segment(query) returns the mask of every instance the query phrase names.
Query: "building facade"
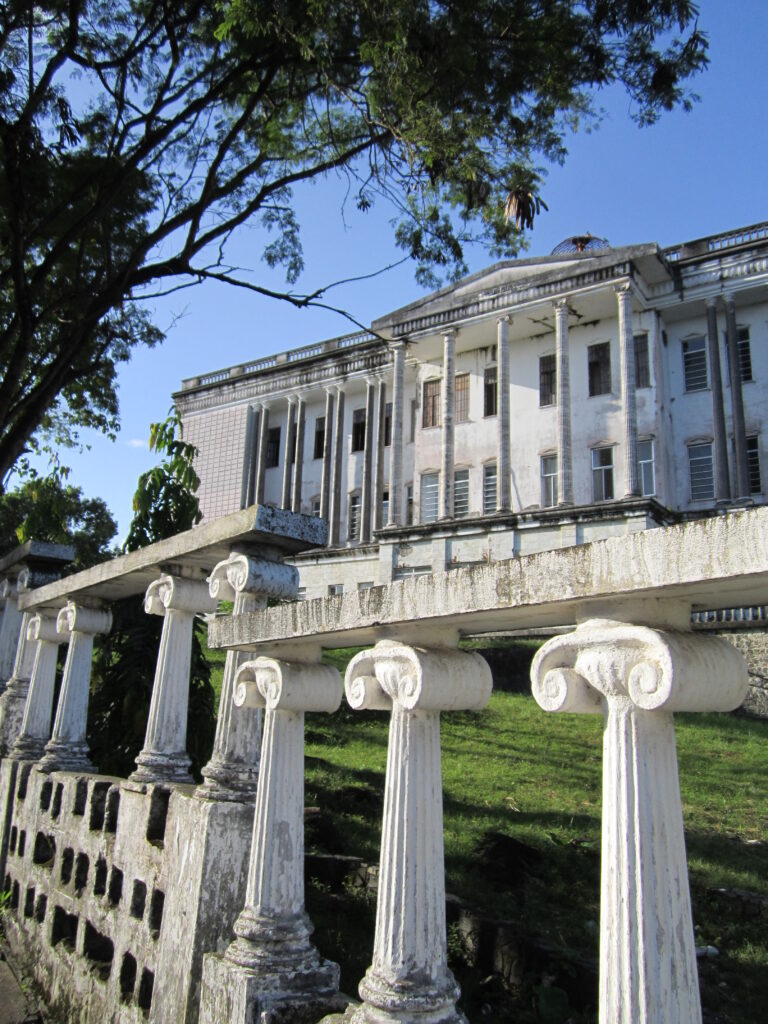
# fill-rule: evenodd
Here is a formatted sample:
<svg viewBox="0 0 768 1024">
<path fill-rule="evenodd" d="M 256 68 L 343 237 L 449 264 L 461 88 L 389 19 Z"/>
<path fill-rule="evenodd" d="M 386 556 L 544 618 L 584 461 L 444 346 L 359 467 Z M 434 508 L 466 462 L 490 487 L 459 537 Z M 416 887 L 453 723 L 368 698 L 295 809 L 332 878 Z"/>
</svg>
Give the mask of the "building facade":
<svg viewBox="0 0 768 1024">
<path fill-rule="evenodd" d="M 264 503 L 322 516 L 331 524 L 328 548 L 296 557 L 305 596 L 324 596 L 460 566 L 503 559 L 705 516 L 736 504 L 763 503 L 768 405 L 768 222 L 665 249 L 653 243 L 614 248 L 588 236 L 569 240 L 547 257 L 502 262 L 374 321 L 370 333 L 345 336 L 184 381 L 174 398 L 183 420 L 185 439 L 197 446 L 201 505 L 206 520 L 254 503 Z"/>
</svg>

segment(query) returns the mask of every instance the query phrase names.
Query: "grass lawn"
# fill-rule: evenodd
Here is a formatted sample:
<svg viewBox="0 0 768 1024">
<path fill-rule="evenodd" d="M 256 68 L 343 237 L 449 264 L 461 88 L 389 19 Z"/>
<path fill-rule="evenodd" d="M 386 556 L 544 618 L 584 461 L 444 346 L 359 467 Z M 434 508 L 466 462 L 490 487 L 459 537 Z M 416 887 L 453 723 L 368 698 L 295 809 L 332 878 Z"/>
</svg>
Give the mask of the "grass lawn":
<svg viewBox="0 0 768 1024">
<path fill-rule="evenodd" d="M 490 915 L 511 920 L 521 932 L 555 948 L 596 959 L 599 904 L 600 799 L 602 722 L 599 715 L 545 715 L 528 695 L 496 692 L 484 712 L 445 714 L 441 720 L 445 823 L 446 889 Z M 730 715 L 681 715 L 677 717 L 678 752 L 697 944 L 717 947 L 719 955 L 699 962 L 706 1019 L 714 1024 L 751 1024 L 762 1017 L 768 996 L 768 911 L 753 899 L 716 891 L 724 888 L 768 895 L 768 830 L 767 723 Z M 315 844 L 320 852 L 351 854 L 377 864 L 387 746 L 388 716 L 378 712 L 353 712 L 345 707 L 333 716 L 306 716 L 307 804 L 319 807 L 330 826 Z M 595 1019 L 589 1007 L 573 1010 L 561 989 L 548 987 L 549 978 L 533 977 L 505 989 L 498 980 L 473 977 L 471 959 L 455 931 L 448 936 L 453 965 L 467 994 L 465 1010 L 471 1020 L 564 1023 Z M 344 903 L 310 881 L 308 900 L 322 952 L 342 961 L 345 990 L 353 992 L 372 954 L 374 900 L 365 892 L 350 893 Z M 350 652 L 332 652 L 327 657 L 342 669 Z"/>
</svg>

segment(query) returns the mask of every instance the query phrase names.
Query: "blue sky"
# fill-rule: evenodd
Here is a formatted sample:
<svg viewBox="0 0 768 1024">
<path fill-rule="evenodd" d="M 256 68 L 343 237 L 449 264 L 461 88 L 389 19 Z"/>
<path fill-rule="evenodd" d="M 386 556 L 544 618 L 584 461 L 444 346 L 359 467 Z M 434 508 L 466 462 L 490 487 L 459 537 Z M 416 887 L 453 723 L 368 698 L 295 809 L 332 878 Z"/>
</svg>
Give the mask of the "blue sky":
<svg viewBox="0 0 768 1024">
<path fill-rule="evenodd" d="M 542 193 L 549 207 L 530 234 L 529 255 L 547 255 L 565 236 L 590 231 L 616 245 L 655 241 L 667 245 L 768 219 L 768 73 L 765 54 L 768 43 L 768 3 L 764 0 L 700 0 L 700 27 L 710 34 L 710 69 L 693 83 L 702 100 L 691 113 L 673 112 L 651 128 L 640 129 L 631 121 L 629 98 L 615 90 L 598 97 L 607 114 L 599 130 L 571 137 L 565 166 L 552 168 Z M 354 330 L 342 317 L 320 309 L 296 310 L 288 305 L 213 283 L 184 291 L 155 304 L 156 323 L 169 332 L 163 346 L 152 351 L 138 351 L 120 374 L 121 432 L 115 444 L 97 435 L 83 436 L 92 448 L 82 454 L 63 452 L 63 461 L 72 468 L 70 480 L 90 496 L 102 496 L 118 520 L 120 540 L 128 529 L 131 499 L 139 473 L 157 461 L 145 446 L 150 422 L 164 418 L 181 379 Z M 296 287 L 303 292 L 333 280 L 371 273 L 401 256 L 392 243 L 391 212 L 383 206 L 364 216 L 351 208 L 342 212 L 346 185 L 339 179 L 310 186 L 295 197 L 303 229 L 306 269 Z M 328 299 L 365 323 L 423 294 L 407 265 L 380 276 L 333 290 Z M 245 228 L 236 239 L 230 254 L 240 265 L 254 268 L 260 282 L 281 288 L 281 279 L 260 262 L 259 236 Z M 470 271 L 490 263 L 489 254 L 476 250 L 469 254 Z"/>
</svg>

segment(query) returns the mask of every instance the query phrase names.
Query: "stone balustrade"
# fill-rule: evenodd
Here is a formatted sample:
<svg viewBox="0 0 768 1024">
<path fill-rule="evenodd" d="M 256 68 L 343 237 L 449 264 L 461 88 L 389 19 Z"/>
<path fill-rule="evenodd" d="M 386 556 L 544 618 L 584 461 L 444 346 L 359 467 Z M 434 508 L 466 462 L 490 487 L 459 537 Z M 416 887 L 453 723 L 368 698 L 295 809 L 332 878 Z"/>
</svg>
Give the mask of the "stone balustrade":
<svg viewBox="0 0 768 1024">
<path fill-rule="evenodd" d="M 235 614 L 214 620 L 209 641 L 229 649 L 215 750 L 200 788 L 177 784 L 177 774 L 138 785 L 82 773 L 36 772 L 29 761 L 6 758 L 0 769 L 6 836 L 1 873 L 17 902 L 7 924 L 11 948 L 39 961 L 34 972 L 54 1000 L 69 984 L 83 1021 L 134 1022 L 140 1010 L 152 1022 L 326 1024 L 461 1024 L 458 987 L 447 966 L 439 714 L 482 708 L 491 696 L 487 663 L 457 646 L 460 636 L 527 627 L 572 627 L 543 646 L 532 667 L 533 695 L 545 711 L 603 713 L 604 741 L 600 983 L 600 1024 L 699 1024 L 701 1019 L 674 737 L 675 711 L 728 711 L 742 701 L 748 680 L 741 655 L 726 642 L 690 631 L 691 613 L 704 607 L 765 604 L 768 596 L 768 509 L 749 509 L 716 518 L 397 583 L 340 598 L 266 606 L 266 596 L 290 597 L 296 582 L 291 570 L 252 550 L 219 551 L 205 592 L 199 579 L 185 608 L 218 598 L 235 601 Z M 303 763 L 305 713 L 333 713 L 342 696 L 341 678 L 320 660 L 322 647 L 364 647 L 349 665 L 344 687 L 351 708 L 378 710 L 391 716 L 373 959 L 359 987 L 360 1000 L 343 1009 L 336 968 L 313 943 L 304 904 Z M 59 637 L 41 600 L 38 621 L 28 628 L 37 645 L 19 750 L 39 750 L 46 706 L 50 715 L 50 651 Z M 108 907 L 112 869 L 133 874 L 133 890 L 125 914 L 143 922 L 141 935 L 114 921 Z M 61 631 L 92 636 L 106 612 L 91 608 L 79 624 L 77 602 L 59 614 Z M 159 709 L 144 750 L 174 755 L 180 740 Z M 112 840 L 105 823 L 115 793 L 123 816 Z M 81 832 L 86 799 L 101 839 Z M 169 678 L 157 669 L 156 703 L 167 702 Z M 158 892 L 161 912 L 145 909 L 146 896 Z M 171 705 L 186 700 L 180 673 Z M 97 866 L 91 895 L 87 862 Z M 94 963 L 105 977 L 94 982 Z"/>
</svg>

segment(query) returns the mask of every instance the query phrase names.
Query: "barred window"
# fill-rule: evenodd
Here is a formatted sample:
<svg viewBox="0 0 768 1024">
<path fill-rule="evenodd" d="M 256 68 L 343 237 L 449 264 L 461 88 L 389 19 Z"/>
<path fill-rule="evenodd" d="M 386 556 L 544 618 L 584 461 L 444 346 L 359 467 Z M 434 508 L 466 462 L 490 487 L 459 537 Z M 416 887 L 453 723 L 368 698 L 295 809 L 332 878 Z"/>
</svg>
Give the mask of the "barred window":
<svg viewBox="0 0 768 1024">
<path fill-rule="evenodd" d="M 457 469 L 454 474 L 454 517 L 457 518 L 468 515 L 469 509 L 469 469 Z"/>
<path fill-rule="evenodd" d="M 484 417 L 492 416 L 497 414 L 497 368 L 495 365 L 486 367 L 484 373 Z"/>
<path fill-rule="evenodd" d="M 588 346 L 588 380 L 590 397 L 611 393 L 611 376 L 610 343 L 606 342 Z"/>
<path fill-rule="evenodd" d="M 420 523 L 427 523 L 436 521 L 438 516 L 439 486 L 439 473 L 422 474 L 421 481 L 421 490 L 420 499 L 421 503 L 420 512 Z"/>
<path fill-rule="evenodd" d="M 691 501 L 708 500 L 714 499 L 714 479 L 713 452 L 711 443 L 701 443 L 688 446 L 689 468 L 690 473 Z"/>
<path fill-rule="evenodd" d="M 540 357 L 539 362 L 539 402 L 540 406 L 549 406 L 556 403 L 556 362 L 554 353 Z"/>
<path fill-rule="evenodd" d="M 747 450 L 748 474 L 750 494 L 759 494 L 762 490 L 759 455 L 758 438 L 754 436 L 746 438 Z"/>
<path fill-rule="evenodd" d="M 637 389 L 649 388 L 651 386 L 650 367 L 649 339 L 647 333 L 642 333 L 634 336 L 635 383 Z"/>
<path fill-rule="evenodd" d="M 484 465 L 483 472 L 483 510 L 484 514 L 489 514 L 496 511 L 497 507 L 497 468 L 495 463 Z"/>
<path fill-rule="evenodd" d="M 348 540 L 358 540 L 360 535 L 361 494 L 353 494 L 349 496 L 348 507 Z"/>
<path fill-rule="evenodd" d="M 440 426 L 440 406 L 441 384 L 440 379 L 437 378 L 423 382 L 423 389 L 422 427 L 426 428 Z"/>
<path fill-rule="evenodd" d="M 470 375 L 467 373 L 455 376 L 455 422 L 465 422 L 469 420 L 469 397 Z"/>
<path fill-rule="evenodd" d="M 705 338 L 701 335 L 684 340 L 682 345 L 685 391 L 689 392 L 706 389 L 708 385 Z"/>
</svg>

